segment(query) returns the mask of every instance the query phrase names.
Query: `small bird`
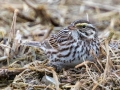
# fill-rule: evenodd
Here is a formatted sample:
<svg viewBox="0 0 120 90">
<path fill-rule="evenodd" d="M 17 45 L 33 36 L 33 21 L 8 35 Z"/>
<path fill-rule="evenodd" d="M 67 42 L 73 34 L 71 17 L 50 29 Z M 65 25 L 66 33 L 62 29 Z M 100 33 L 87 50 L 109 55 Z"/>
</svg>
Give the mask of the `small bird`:
<svg viewBox="0 0 120 90">
<path fill-rule="evenodd" d="M 50 36 L 50 38 L 42 42 L 41 47 L 47 56 L 48 59 L 51 65 L 56 66 L 58 68 L 68 68 L 73 67 L 78 64 L 84 62 L 82 61 L 87 60 L 91 61 L 94 60 L 93 53 L 96 56 L 100 55 L 99 54 L 99 48 L 100 44 L 99 42 L 97 29 L 89 22 L 85 20 L 77 20 L 75 21 L 65 28 L 61 30 L 57 33 Z M 92 54 L 91 52 L 92 50 Z"/>
<path fill-rule="evenodd" d="M 39 45 L 38 45 L 43 51 L 46 55 L 49 61 L 49 64 L 54 66 L 58 68 L 56 69 L 66 68 L 70 68 L 75 66 L 76 65 L 81 63 L 85 60 L 93 61 L 95 56 L 98 56 L 99 54 L 99 49 L 100 45 L 98 37 L 98 32 L 96 28 L 88 21 L 84 20 L 76 20 L 65 28 L 61 30 L 55 34 L 52 34 L 49 38 L 45 40 Z M 92 55 L 94 54 L 94 56 Z"/>
</svg>

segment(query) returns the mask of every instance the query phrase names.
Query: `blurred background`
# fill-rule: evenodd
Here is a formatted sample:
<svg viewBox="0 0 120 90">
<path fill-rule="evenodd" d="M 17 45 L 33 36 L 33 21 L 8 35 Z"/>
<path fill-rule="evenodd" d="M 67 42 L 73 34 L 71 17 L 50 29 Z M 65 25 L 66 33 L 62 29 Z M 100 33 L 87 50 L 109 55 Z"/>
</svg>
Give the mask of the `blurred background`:
<svg viewBox="0 0 120 90">
<path fill-rule="evenodd" d="M 8 36 L 12 23 L 13 19 L 12 20 L 13 16 L 15 10 L 18 10 L 17 15 L 16 24 L 15 29 L 17 30 L 15 31 L 20 30 L 23 39 L 39 41 L 43 41 L 45 39 L 52 33 L 56 32 L 69 24 L 75 20 L 79 19 L 83 19 L 88 20 L 91 22 L 98 28 L 99 32 L 99 38 L 106 37 L 110 34 L 108 33 L 112 31 L 115 33 L 114 37 L 115 39 L 120 37 L 119 35 L 120 27 L 120 2 L 119 0 L 99 0 L 101 1 L 95 0 L 0 0 L 0 7 L 1 5 L 0 12 L 0 25 L 1 37 L 6 36 Z"/>
<path fill-rule="evenodd" d="M 75 88 L 71 90 L 77 90 L 76 88 L 84 90 L 120 90 L 120 39 L 120 0 L 0 0 L 0 90 L 2 86 L 3 87 L 8 86 L 5 90 L 41 90 L 45 88 L 44 90 L 58 90 L 53 87 L 57 83 L 52 81 L 54 78 L 58 77 L 58 80 L 61 81 L 60 90 L 69 90 L 74 84 Z M 106 57 L 100 57 L 100 68 L 96 68 L 94 65 L 90 65 L 89 70 L 88 67 L 83 67 L 79 69 L 70 70 L 61 72 L 56 74 L 54 70 L 46 66 L 46 57 L 40 49 L 35 47 L 23 46 L 20 41 L 25 41 L 23 40 L 32 41 L 36 41 L 41 42 L 48 38 L 49 38 L 50 34 L 57 32 L 62 29 L 68 25 L 72 22 L 79 19 L 83 19 L 89 21 L 97 27 L 100 39 L 102 43 L 102 48 L 104 49 L 102 53 Z M 42 83 L 42 80 L 44 80 L 44 76 L 47 76 L 46 80 L 50 81 L 51 86 L 45 83 Z M 109 40 L 112 42 L 108 45 Z M 109 61 L 113 62 L 113 66 Z M 36 88 L 43 88 L 41 89 L 34 89 Z M 76 81 L 81 80 L 78 82 Z"/>
</svg>

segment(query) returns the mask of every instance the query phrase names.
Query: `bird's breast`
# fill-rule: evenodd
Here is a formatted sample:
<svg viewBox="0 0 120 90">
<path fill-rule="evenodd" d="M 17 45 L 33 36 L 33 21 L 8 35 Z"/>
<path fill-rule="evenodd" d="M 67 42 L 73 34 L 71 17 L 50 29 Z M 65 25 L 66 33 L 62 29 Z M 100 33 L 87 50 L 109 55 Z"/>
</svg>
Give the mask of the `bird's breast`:
<svg viewBox="0 0 120 90">
<path fill-rule="evenodd" d="M 72 67 L 84 61 L 85 60 L 93 60 L 94 58 L 91 52 L 92 50 L 94 54 L 97 55 L 98 53 L 98 47 L 97 43 L 89 43 L 89 44 L 83 41 L 79 41 L 72 43 L 72 44 L 60 46 L 58 51 L 53 53 L 52 50 L 50 54 L 49 52 L 48 59 L 49 59 L 51 64 L 55 65 L 59 65 L 63 67 Z"/>
</svg>

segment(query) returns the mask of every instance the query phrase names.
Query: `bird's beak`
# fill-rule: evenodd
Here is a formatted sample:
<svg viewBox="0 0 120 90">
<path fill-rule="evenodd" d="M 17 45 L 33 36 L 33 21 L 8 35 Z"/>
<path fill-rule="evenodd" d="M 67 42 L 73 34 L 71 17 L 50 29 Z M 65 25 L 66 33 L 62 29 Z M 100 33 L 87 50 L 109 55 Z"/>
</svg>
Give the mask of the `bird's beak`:
<svg viewBox="0 0 120 90">
<path fill-rule="evenodd" d="M 76 30 L 76 27 L 72 25 L 71 25 L 67 27 L 69 28 L 67 29 L 72 30 Z"/>
</svg>

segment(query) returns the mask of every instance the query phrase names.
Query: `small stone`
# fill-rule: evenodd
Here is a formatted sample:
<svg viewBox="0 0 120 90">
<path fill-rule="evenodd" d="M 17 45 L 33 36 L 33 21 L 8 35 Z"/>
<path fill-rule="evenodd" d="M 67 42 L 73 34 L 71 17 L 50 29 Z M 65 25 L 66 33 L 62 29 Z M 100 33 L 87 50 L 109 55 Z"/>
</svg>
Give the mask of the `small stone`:
<svg viewBox="0 0 120 90">
<path fill-rule="evenodd" d="M 52 85 L 56 85 L 56 83 L 54 79 L 51 77 L 46 75 L 44 76 L 43 77 L 41 81 L 43 83 L 47 85 L 51 85 L 50 84 Z"/>
</svg>

